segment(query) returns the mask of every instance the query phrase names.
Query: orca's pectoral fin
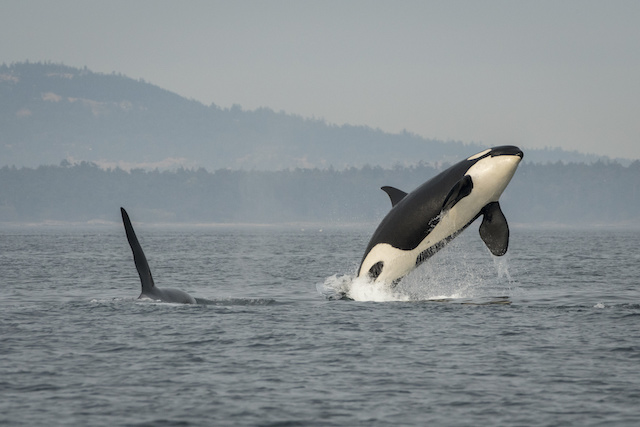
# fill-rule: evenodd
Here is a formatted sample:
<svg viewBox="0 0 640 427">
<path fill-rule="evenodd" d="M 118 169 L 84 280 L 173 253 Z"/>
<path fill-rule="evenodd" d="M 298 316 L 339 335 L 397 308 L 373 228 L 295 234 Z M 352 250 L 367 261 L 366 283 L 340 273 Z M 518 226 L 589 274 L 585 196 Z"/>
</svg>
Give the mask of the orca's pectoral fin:
<svg viewBox="0 0 640 427">
<path fill-rule="evenodd" d="M 442 210 L 445 211 L 450 209 L 458 202 L 462 199 L 470 194 L 473 188 L 473 182 L 471 176 L 466 175 L 454 185 L 449 192 L 443 204 Z"/>
<path fill-rule="evenodd" d="M 124 225 L 128 241 L 133 253 L 134 261 L 137 270 L 140 277 L 142 288 L 142 292 L 148 291 L 154 287 L 154 283 L 149 266 L 144 253 L 139 243 L 128 215 L 124 208 L 121 208 L 121 212 Z"/>
<path fill-rule="evenodd" d="M 384 186 L 380 188 L 387 193 L 391 201 L 392 205 L 392 207 L 395 207 L 408 193 L 405 192 L 394 187 L 388 186 Z"/>
<path fill-rule="evenodd" d="M 480 226 L 479 231 L 481 237 L 484 242 L 493 255 L 498 256 L 502 256 L 507 252 L 509 240 L 509 228 L 505 217 L 498 202 L 492 202 L 485 206 L 481 212 L 483 216 L 483 220 Z"/>
</svg>

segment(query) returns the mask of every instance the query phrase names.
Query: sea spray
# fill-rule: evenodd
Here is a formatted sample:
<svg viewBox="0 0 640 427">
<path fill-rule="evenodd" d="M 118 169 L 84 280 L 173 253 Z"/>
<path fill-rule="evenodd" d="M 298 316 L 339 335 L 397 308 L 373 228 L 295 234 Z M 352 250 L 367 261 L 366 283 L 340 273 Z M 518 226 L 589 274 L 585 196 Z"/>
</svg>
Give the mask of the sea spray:
<svg viewBox="0 0 640 427">
<path fill-rule="evenodd" d="M 376 283 L 367 278 L 359 278 L 352 275 L 332 275 L 323 282 L 316 285 L 318 291 L 328 299 L 343 299 L 359 301 L 387 302 L 392 301 L 410 301 L 411 297 L 402 292 L 398 292 L 394 285 L 383 283 Z"/>
<path fill-rule="evenodd" d="M 403 278 L 397 285 L 373 282 L 367 278 L 357 278 L 352 274 L 330 276 L 322 283 L 317 284 L 317 291 L 328 299 L 347 299 L 359 301 L 375 301 L 379 302 L 392 301 L 467 300 L 482 300 L 487 297 L 501 296 L 511 291 L 514 281 L 509 272 L 507 257 L 496 257 L 491 255 L 486 248 L 474 245 L 469 246 L 470 239 L 462 239 L 445 248 L 429 260 Z"/>
</svg>

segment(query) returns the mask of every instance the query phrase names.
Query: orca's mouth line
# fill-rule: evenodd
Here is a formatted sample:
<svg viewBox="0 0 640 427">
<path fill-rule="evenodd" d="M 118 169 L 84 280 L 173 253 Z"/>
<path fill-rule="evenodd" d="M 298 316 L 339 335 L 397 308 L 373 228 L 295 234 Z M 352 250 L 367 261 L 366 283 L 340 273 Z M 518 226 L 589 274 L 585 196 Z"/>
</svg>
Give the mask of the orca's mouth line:
<svg viewBox="0 0 640 427">
<path fill-rule="evenodd" d="M 498 147 L 493 149 L 488 153 L 486 153 L 492 157 L 505 156 L 515 156 L 523 158 L 523 151 L 517 147 L 513 146 L 504 146 L 502 147 Z"/>
<path fill-rule="evenodd" d="M 499 153 L 493 154 L 489 153 L 487 156 L 495 157 L 504 156 L 516 156 L 521 158 L 522 160 L 523 158 L 523 152 L 521 151 L 514 153 Z"/>
</svg>

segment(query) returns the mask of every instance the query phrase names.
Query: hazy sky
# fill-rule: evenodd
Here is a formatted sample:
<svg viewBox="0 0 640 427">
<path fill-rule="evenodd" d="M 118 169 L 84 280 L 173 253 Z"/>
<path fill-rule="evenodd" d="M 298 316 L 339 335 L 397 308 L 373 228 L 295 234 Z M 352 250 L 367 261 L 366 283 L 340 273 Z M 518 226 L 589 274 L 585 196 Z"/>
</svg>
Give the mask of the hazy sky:
<svg viewBox="0 0 640 427">
<path fill-rule="evenodd" d="M 106 73 L 116 72 L 146 81 L 189 98 L 227 108 L 237 103 L 247 110 L 263 106 L 307 117 L 323 118 L 329 123 L 365 125 L 395 133 L 405 129 L 425 137 L 480 142 L 487 145 L 516 144 L 525 147 L 560 147 L 616 157 L 640 158 L 640 0 L 522 1 L 345 1 L 174 1 L 64 0 L 48 1 L 2 0 L 0 7 L 0 63 L 50 61 Z"/>
</svg>

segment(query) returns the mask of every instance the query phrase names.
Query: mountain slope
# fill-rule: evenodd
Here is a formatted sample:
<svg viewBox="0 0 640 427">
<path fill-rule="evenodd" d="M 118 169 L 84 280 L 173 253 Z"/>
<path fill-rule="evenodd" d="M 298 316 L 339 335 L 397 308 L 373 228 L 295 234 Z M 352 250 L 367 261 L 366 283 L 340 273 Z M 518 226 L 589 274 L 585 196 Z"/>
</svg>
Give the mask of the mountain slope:
<svg viewBox="0 0 640 427">
<path fill-rule="evenodd" d="M 238 106 L 228 109 L 204 105 L 148 83 L 115 74 L 102 74 L 58 64 L 27 62 L 0 66 L 0 166 L 9 165 L 34 167 L 43 164 L 58 164 L 63 159 L 94 162 L 103 166 L 174 168 L 180 166 L 213 170 L 224 168 L 239 169 L 277 170 L 291 168 L 343 168 L 368 164 L 389 167 L 399 164 L 454 162 L 484 148 L 484 146 L 426 139 L 410 133 L 391 134 L 361 126 L 336 126 L 317 120 L 275 112 L 266 108 L 246 112 Z M 527 161 L 594 161 L 597 157 L 559 150 L 527 150 Z"/>
</svg>

